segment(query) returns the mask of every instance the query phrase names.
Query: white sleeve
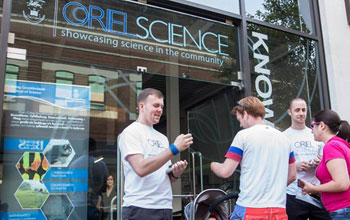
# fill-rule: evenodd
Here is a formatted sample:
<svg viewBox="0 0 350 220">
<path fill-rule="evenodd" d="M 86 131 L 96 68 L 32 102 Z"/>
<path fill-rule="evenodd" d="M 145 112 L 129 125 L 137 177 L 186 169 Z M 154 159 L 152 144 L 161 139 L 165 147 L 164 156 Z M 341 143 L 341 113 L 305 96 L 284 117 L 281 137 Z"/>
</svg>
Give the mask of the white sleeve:
<svg viewBox="0 0 350 220">
<path fill-rule="evenodd" d="M 231 147 L 233 147 L 241 149 L 243 152 L 245 147 L 245 142 L 244 138 L 245 139 L 242 131 L 239 131 L 234 138 L 232 142 Z"/>
<path fill-rule="evenodd" d="M 140 136 L 137 134 L 133 134 L 130 132 L 124 131 L 120 136 L 118 142 L 118 146 L 121 152 L 121 155 L 124 160 L 128 155 L 137 154 L 144 154 L 144 149 L 142 145 L 142 141 Z"/>
</svg>

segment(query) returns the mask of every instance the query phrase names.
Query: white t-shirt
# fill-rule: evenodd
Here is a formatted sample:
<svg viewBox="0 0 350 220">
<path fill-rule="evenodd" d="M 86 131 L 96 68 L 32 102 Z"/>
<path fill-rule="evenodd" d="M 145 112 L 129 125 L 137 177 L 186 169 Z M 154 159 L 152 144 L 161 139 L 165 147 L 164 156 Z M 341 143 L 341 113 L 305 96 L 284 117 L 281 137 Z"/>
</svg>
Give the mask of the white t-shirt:
<svg viewBox="0 0 350 220">
<path fill-rule="evenodd" d="M 240 191 L 237 203 L 240 206 L 256 208 L 277 207 L 285 208 L 286 200 L 286 189 L 288 174 L 289 163 L 293 163 L 294 159 L 292 147 L 286 136 L 276 129 L 266 125 L 256 125 L 249 128 L 239 131 L 235 137 L 228 152 L 225 157 L 240 161 L 241 168 L 240 185 Z"/>
<path fill-rule="evenodd" d="M 323 147 L 324 143 L 315 141 L 311 129 L 306 127 L 302 130 L 297 130 L 290 127 L 283 132 L 290 140 L 292 144 L 296 161 L 296 162 L 305 161 L 309 161 L 317 158 L 318 154 L 322 155 Z M 319 181 L 315 176 L 315 169 L 317 168 L 313 168 L 307 171 L 297 171 L 297 179 L 304 179 L 305 180 L 315 185 L 319 185 Z M 301 191 L 297 185 L 297 180 L 296 180 L 287 187 L 287 194 L 294 195 L 301 194 Z"/>
<path fill-rule="evenodd" d="M 122 162 L 123 162 L 125 183 L 124 188 L 125 193 L 123 199 L 123 207 L 131 206 L 135 206 L 143 208 L 160 209 L 172 209 L 172 192 L 170 179 L 165 170 L 172 164 L 170 160 L 159 169 L 144 177 L 139 177 L 134 171 L 126 159 L 127 155 L 138 154 L 143 154 L 145 159 L 157 155 L 169 147 L 169 143 L 167 137 L 162 134 L 151 127 L 138 122 L 134 122 L 126 128 L 124 130 L 120 135 L 118 139 L 118 146 L 121 152 Z"/>
</svg>

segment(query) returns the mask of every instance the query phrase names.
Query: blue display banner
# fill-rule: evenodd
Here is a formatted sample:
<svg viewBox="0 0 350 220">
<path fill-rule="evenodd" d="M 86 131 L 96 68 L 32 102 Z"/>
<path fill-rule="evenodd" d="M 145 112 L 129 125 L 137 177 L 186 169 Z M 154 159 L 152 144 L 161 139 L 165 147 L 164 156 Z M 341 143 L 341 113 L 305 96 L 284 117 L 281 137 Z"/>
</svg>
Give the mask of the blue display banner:
<svg viewBox="0 0 350 220">
<path fill-rule="evenodd" d="M 31 139 L 19 139 L 5 138 L 4 141 L 4 150 L 7 151 L 5 150 L 32 151 L 38 151 L 40 152 L 44 150 L 49 142 L 49 140 Z"/>
<path fill-rule="evenodd" d="M 83 181 L 69 182 L 64 181 L 59 182 L 56 181 L 52 182 L 44 182 L 44 184 L 50 193 L 56 193 L 65 192 L 63 193 L 70 192 L 87 192 L 88 188 L 88 183 L 87 181 Z"/>
<path fill-rule="evenodd" d="M 86 179 L 87 181 L 88 177 L 88 173 L 87 169 L 52 169 L 52 168 L 45 174 L 44 179 L 44 180 L 53 179 Z"/>
<path fill-rule="evenodd" d="M 61 108 L 74 110 L 75 109 L 81 110 L 90 108 L 90 88 L 85 86 L 70 85 L 60 84 L 56 84 L 37 82 L 31 82 L 16 80 L 8 80 L 8 84 L 6 92 L 9 98 L 20 98 L 32 100 L 49 104 L 53 106 Z"/>
<path fill-rule="evenodd" d="M 70 169 L 69 165 L 76 159 L 87 156 L 88 148 L 90 96 L 90 87 L 86 86 L 68 85 L 40 82 L 20 81 L 12 80 L 6 84 L 6 99 L 13 100 L 14 109 L 18 110 L 5 111 L 4 155 L 6 162 L 3 168 L 6 177 L 2 182 L 4 190 L 0 193 L 0 202 L 8 206 L 6 210 L 0 211 L 0 219 L 23 220 L 42 220 L 58 218 L 49 212 L 58 207 L 54 198 L 48 204 L 46 198 L 52 193 L 64 194 L 69 200 L 76 196 L 69 197 L 73 191 L 83 195 L 87 195 L 88 187 L 88 161 L 78 162 L 81 169 Z M 39 202 L 39 198 L 41 203 L 33 208 L 27 208 L 26 203 Z M 41 111 L 41 107 L 48 107 L 49 111 Z M 87 204 L 86 196 L 81 199 Z M 23 191 L 30 191 L 22 194 Z"/>
<path fill-rule="evenodd" d="M 3 220 L 39 220 L 46 220 L 46 219 L 41 211 L 39 210 L 40 211 L 24 212 L 12 212 L 6 213 L 0 212 L 0 219 Z"/>
</svg>

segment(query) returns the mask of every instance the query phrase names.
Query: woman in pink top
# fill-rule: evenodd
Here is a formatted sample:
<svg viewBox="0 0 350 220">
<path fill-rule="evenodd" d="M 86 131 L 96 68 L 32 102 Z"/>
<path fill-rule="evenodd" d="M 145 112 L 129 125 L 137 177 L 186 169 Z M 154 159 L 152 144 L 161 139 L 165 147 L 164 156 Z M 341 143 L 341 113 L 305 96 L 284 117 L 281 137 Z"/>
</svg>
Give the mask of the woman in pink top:
<svg viewBox="0 0 350 220">
<path fill-rule="evenodd" d="M 312 193 L 321 193 L 322 201 L 325 207 L 329 212 L 332 219 L 334 220 L 343 219 L 350 219 L 350 190 L 349 188 L 350 182 L 349 178 L 350 174 L 350 126 L 348 122 L 341 120 L 337 113 L 331 110 L 322 110 L 313 117 L 314 121 L 311 125 L 313 131 L 314 139 L 317 141 L 321 141 L 325 143 L 322 159 L 316 171 L 316 177 L 320 180 L 321 184 L 317 186 L 312 185 L 304 180 L 301 180 L 303 184 L 302 190 L 303 194 Z"/>
</svg>

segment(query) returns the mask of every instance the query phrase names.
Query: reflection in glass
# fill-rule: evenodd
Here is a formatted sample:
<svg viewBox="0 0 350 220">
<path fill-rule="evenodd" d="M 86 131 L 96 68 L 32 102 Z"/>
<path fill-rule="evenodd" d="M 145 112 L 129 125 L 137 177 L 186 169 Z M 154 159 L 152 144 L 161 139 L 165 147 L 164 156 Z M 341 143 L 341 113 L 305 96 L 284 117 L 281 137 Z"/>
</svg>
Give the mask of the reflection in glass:
<svg viewBox="0 0 350 220">
<path fill-rule="evenodd" d="M 238 88 L 231 86 L 194 80 L 189 78 L 185 79 L 152 74 L 143 74 L 142 81 L 144 88 L 150 87 L 160 89 L 165 96 L 165 100 L 169 100 L 171 95 L 164 87 L 169 81 L 175 83 L 177 88 L 176 92 L 170 91 L 179 95 L 178 99 L 179 105 L 172 105 L 172 102 L 177 102 L 177 100 L 172 100 L 165 105 L 165 109 L 159 124 L 155 125 L 155 128 L 168 136 L 172 135 L 167 131 L 167 127 L 180 127 L 180 133 L 186 133 L 190 132 L 194 138 L 194 144 L 191 145 L 191 149 L 181 153 L 181 160 L 186 160 L 190 163 L 181 178 L 181 189 L 177 191 L 173 189 L 174 195 L 198 195 L 203 184 L 203 189 L 214 188 L 219 188 L 228 191 L 237 191 L 239 183 L 239 172 L 236 172 L 231 178 L 223 179 L 217 177 L 210 171 L 210 163 L 213 161 L 222 161 L 235 135 L 239 129 L 238 123 L 231 113 L 233 103 L 239 99 L 240 92 Z M 170 120 L 172 112 L 168 115 L 173 106 L 177 106 L 180 116 L 180 120 Z M 182 206 L 186 205 L 192 197 L 189 196 L 182 199 Z M 192 154 L 195 154 L 195 165 L 193 165 Z M 200 164 L 200 154 L 202 158 L 202 164 Z M 193 171 L 195 171 L 195 176 L 193 179 Z M 203 172 L 201 177 L 201 167 Z M 176 198 L 173 202 L 176 203 Z"/>
<path fill-rule="evenodd" d="M 204 189 L 217 188 L 227 191 L 238 191 L 239 175 L 239 171 L 234 173 L 230 178 L 227 179 L 217 178 L 210 169 L 210 163 L 216 161 L 223 161 L 229 147 L 235 135 L 239 129 L 239 124 L 235 117 L 231 113 L 233 105 L 238 99 L 239 97 L 237 93 L 239 91 L 233 88 L 216 86 L 214 85 L 203 85 L 203 88 L 210 88 L 211 94 L 209 90 L 205 91 L 211 95 L 198 104 L 191 106 L 187 113 L 189 122 L 189 132 L 194 136 L 194 142 L 191 146 L 190 152 L 195 154 L 196 166 L 196 173 L 197 177 L 196 182 L 196 193 L 199 193 L 200 186 L 202 183 Z M 201 171 L 200 163 L 200 157 L 202 157 L 203 162 Z M 200 179 L 199 175 L 202 170 L 203 175 Z M 191 162 L 191 157 L 188 158 Z"/>
<path fill-rule="evenodd" d="M 312 114 L 320 110 L 320 98 L 318 80 L 319 82 L 319 75 L 316 52 L 317 50 L 315 41 L 295 35 L 285 33 L 253 24 L 249 24 L 248 28 L 251 70 L 252 74 L 251 81 L 254 95 L 263 94 L 259 96 L 266 103 L 268 120 L 272 122 L 276 127 L 282 130 L 286 129 L 290 124 L 290 120 L 287 114 L 287 110 L 289 106 L 289 101 L 297 97 L 303 98 L 307 101 L 309 109 L 308 122 L 309 124 Z M 264 78 L 265 80 L 258 80 Z"/>
<path fill-rule="evenodd" d="M 311 9 L 309 0 L 291 0 L 293 1 L 285 0 L 279 0 L 281 1 L 273 0 L 246 0 L 245 3 L 246 12 L 246 16 L 280 26 L 307 33 L 312 34 L 313 32 Z"/>
<path fill-rule="evenodd" d="M 227 12 L 238 14 L 240 14 L 239 5 L 239 1 L 237 0 L 218 0 L 214 1 L 210 0 L 184 0 L 185 4 L 187 2 L 191 2 L 209 7 L 210 7 L 221 10 Z"/>
<path fill-rule="evenodd" d="M 196 17 L 184 14 L 127 1 L 96 1 L 92 2 L 72 1 L 39 1 L 35 9 L 29 1 L 14 1 L 11 17 L 11 32 L 15 33 L 16 39 L 13 46 L 27 50 L 26 60 L 7 59 L 6 100 L 3 109 L 3 123 L 2 138 L 6 140 L 5 149 L 0 153 L 6 160 L 3 168 L 6 178 L 0 186 L 0 202 L 6 205 L 5 213 L 28 214 L 17 200 L 14 194 L 23 181 L 21 174 L 27 176 L 26 172 L 18 172 L 18 169 L 27 169 L 27 157 L 21 158 L 24 151 L 37 152 L 28 154 L 29 159 L 40 153 L 46 157 L 48 162 L 47 172 L 39 177 L 28 177 L 29 180 L 42 178 L 50 197 L 35 207 L 36 211 L 29 214 L 41 218 L 56 218 L 60 213 L 72 219 L 85 220 L 92 216 L 102 216 L 101 210 L 96 209 L 98 195 L 105 193 L 105 177 L 109 174 L 117 174 L 117 137 L 123 129 L 137 118 L 136 97 L 143 88 L 152 87 L 160 90 L 165 94 L 167 102 L 160 122 L 155 128 L 170 137 L 193 130 L 199 141 L 202 136 L 200 129 L 188 127 L 187 112 L 191 117 L 191 126 L 204 123 L 197 113 L 204 112 L 218 118 L 221 114 L 229 115 L 232 97 L 240 94 L 231 85 L 231 81 L 236 80 L 239 63 L 238 59 L 237 34 L 235 26 Z M 223 184 L 222 180 L 210 176 L 208 166 L 209 160 L 220 160 L 232 140 L 233 130 L 224 128 L 228 125 L 225 120 L 215 125 L 216 133 L 211 133 L 209 142 L 201 144 L 209 147 L 214 146 L 212 151 L 203 150 L 205 170 L 205 187 L 215 186 L 219 187 Z M 196 191 L 191 185 L 192 180 L 187 173 L 174 190 L 174 194 L 190 193 Z M 107 18 L 98 19 L 98 12 L 106 16 L 113 11 L 112 27 L 115 32 L 120 31 L 125 34 L 112 32 L 106 28 Z M 90 10 L 94 18 L 90 20 L 91 24 L 73 25 L 67 21 L 84 21 L 87 15 L 84 10 Z M 32 93 L 30 97 L 19 94 L 11 95 L 23 86 L 28 88 L 22 91 Z M 58 213 L 54 205 L 67 201 L 65 208 Z M 73 105 L 73 109 L 61 108 L 71 104 L 77 105 L 86 103 L 84 110 Z M 147 68 L 146 73 L 136 71 L 138 66 Z M 42 88 L 48 88 L 53 94 L 41 93 Z M 123 26 L 118 21 L 127 24 L 127 35 L 123 31 Z M 173 202 L 182 208 L 181 198 Z M 115 11 L 124 12 L 127 17 L 122 16 Z M 87 96 L 79 97 L 83 90 Z M 199 145 L 193 148 L 197 151 L 201 150 Z M 52 98 L 56 99 L 52 103 L 46 101 Z M 217 146 L 212 140 L 222 143 Z M 212 104 L 216 104 L 218 109 L 212 108 Z M 182 157 L 190 160 L 186 153 Z M 27 198 L 19 195 L 23 201 Z M 38 90 L 40 95 L 36 97 Z M 115 182 L 121 182 L 120 178 Z"/>
</svg>

